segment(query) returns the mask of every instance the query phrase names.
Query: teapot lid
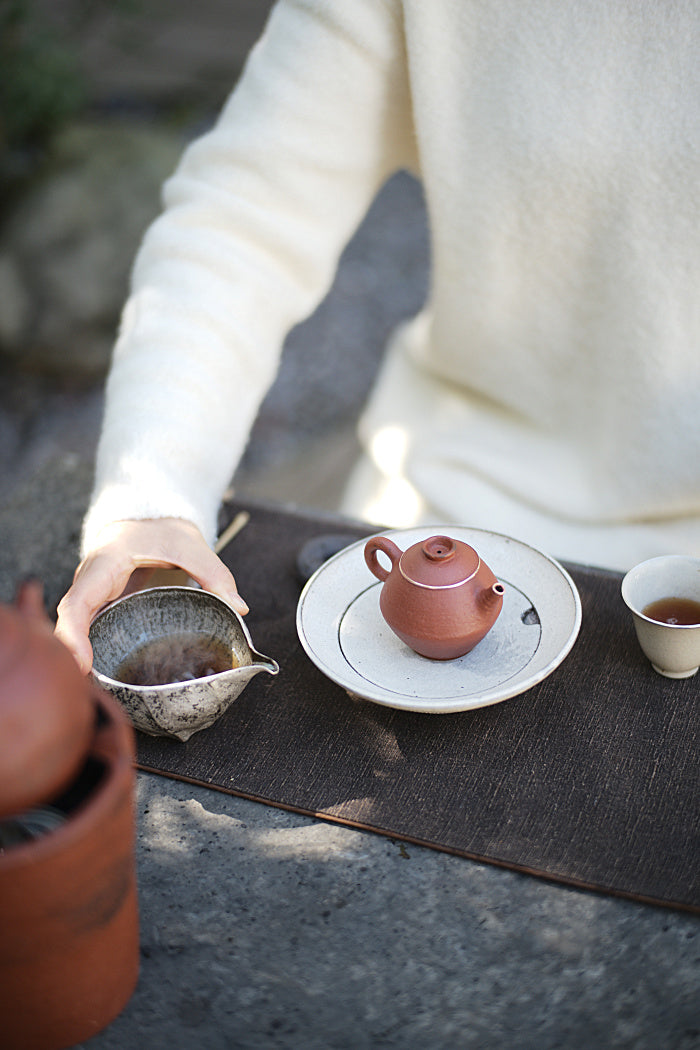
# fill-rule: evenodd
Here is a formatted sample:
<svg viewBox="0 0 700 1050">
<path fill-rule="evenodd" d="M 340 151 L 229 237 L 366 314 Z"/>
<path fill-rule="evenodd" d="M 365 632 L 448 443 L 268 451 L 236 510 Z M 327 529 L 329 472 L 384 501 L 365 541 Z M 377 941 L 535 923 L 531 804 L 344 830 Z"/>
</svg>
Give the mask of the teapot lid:
<svg viewBox="0 0 700 1050">
<path fill-rule="evenodd" d="M 53 635 L 48 617 L 0 604 L 0 818 L 16 814 L 35 805 L 49 801 L 68 785 L 77 773 L 88 752 L 94 729 L 95 710 L 88 680 L 81 673 L 71 654 Z"/>
<path fill-rule="evenodd" d="M 473 577 L 478 570 L 480 563 L 479 555 L 472 547 L 463 542 L 444 535 L 436 535 L 415 544 L 407 549 L 401 557 L 399 567 L 402 574 L 409 581 L 420 586 L 431 588 L 446 588 L 458 586 Z"/>
</svg>

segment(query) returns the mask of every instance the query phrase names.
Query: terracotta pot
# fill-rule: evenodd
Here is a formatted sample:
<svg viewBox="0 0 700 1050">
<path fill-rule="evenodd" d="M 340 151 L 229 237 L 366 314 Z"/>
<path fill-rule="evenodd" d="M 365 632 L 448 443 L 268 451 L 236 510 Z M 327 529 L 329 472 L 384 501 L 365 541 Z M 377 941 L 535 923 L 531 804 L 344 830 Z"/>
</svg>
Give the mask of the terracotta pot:
<svg viewBox="0 0 700 1050">
<path fill-rule="evenodd" d="M 467 654 L 479 643 L 493 626 L 502 608 L 504 587 L 474 549 L 467 544 L 439 534 L 413 545 L 404 552 L 388 537 L 371 537 L 365 546 L 365 560 L 371 572 L 384 584 L 380 596 L 380 609 L 384 619 L 397 636 L 420 655 L 434 659 L 453 659 Z M 391 570 L 386 569 L 378 560 L 378 552 L 383 552 L 391 563 Z"/>
<path fill-rule="evenodd" d="M 10 791 L 11 797 L 22 796 L 28 808 L 13 820 L 8 815 L 7 797 L 0 796 L 5 847 L 0 853 L 0 982 L 4 1004 L 1 1044 L 5 1050 L 56 1050 L 89 1039 L 114 1019 L 129 999 L 137 982 L 139 961 L 138 914 L 134 856 L 134 744 L 132 727 L 116 702 L 85 680 L 67 651 L 36 618 L 3 607 L 0 620 L 5 630 L 0 650 L 0 712 L 0 794 L 15 777 L 23 778 L 21 751 L 8 760 L 11 738 L 21 743 L 27 762 L 50 751 L 45 738 L 33 736 L 19 718 L 15 692 L 20 682 L 24 691 L 25 710 L 42 709 L 50 691 L 51 671 L 56 671 L 54 703 L 63 713 L 52 722 L 59 759 L 51 767 L 65 767 L 62 775 L 43 778 L 27 767 L 28 778 L 43 792 L 28 800 L 22 792 Z M 8 845 L 8 829 L 27 827 L 47 812 L 58 822 L 52 830 Z M 84 709 L 89 712 L 89 733 L 85 741 Z M 77 740 L 82 751 L 76 764 Z M 74 737 L 67 727 L 76 726 Z"/>
</svg>

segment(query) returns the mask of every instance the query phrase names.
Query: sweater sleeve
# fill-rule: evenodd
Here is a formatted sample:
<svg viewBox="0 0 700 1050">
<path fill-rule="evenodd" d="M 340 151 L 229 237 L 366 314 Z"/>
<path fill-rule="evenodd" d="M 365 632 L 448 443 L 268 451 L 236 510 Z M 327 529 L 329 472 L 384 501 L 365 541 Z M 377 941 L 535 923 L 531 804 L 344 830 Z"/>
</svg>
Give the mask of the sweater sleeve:
<svg viewBox="0 0 700 1050">
<path fill-rule="evenodd" d="M 214 538 L 218 505 L 243 451 L 261 401 L 274 378 L 286 332 L 313 310 L 331 285 L 339 255 L 383 181 L 397 168 L 415 166 L 400 3 L 393 0 L 280 0 L 214 128 L 187 149 L 177 170 L 164 186 L 164 210 L 147 232 L 136 259 L 106 389 L 105 414 L 97 456 L 95 485 L 83 532 L 83 553 L 91 549 L 101 528 L 114 519 L 180 516 L 196 523 L 210 543 Z"/>
</svg>

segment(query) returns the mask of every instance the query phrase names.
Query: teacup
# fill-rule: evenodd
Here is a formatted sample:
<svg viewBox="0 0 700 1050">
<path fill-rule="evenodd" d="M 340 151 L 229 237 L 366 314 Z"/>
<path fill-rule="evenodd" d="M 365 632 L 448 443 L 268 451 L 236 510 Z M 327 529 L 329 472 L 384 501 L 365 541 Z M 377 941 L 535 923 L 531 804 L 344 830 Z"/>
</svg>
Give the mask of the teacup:
<svg viewBox="0 0 700 1050">
<path fill-rule="evenodd" d="M 622 582 L 622 598 L 631 611 L 639 644 L 657 672 L 669 678 L 685 678 L 694 675 L 700 666 L 700 558 L 678 555 L 668 555 L 650 559 L 635 566 L 627 573 Z"/>
</svg>

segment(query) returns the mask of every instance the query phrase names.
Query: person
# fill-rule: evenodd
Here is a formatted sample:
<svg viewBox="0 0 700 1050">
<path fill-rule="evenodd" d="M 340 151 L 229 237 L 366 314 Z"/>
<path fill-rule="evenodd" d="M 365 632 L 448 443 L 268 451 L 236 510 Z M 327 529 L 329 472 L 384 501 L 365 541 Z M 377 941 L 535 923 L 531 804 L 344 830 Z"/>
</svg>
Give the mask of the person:
<svg viewBox="0 0 700 1050">
<path fill-rule="evenodd" d="M 164 207 L 139 249 L 108 381 L 93 498 L 84 524 L 81 565 L 59 608 L 57 631 L 86 671 L 92 659 L 86 631 L 97 608 L 120 593 L 135 570 L 173 564 L 244 610 L 234 579 L 211 551 L 220 499 L 233 474 L 263 396 L 273 380 L 285 334 L 314 309 L 331 284 L 339 255 L 387 177 L 404 168 L 422 179 L 431 231 L 431 288 L 426 308 L 393 337 L 359 429 L 366 452 L 349 484 L 342 510 L 384 525 L 457 522 L 507 533 L 563 558 L 619 569 L 661 551 L 700 554 L 700 193 L 700 9 L 696 4 L 597 0 L 434 0 L 279 0 L 215 126 L 188 148 L 164 190 Z"/>
</svg>

